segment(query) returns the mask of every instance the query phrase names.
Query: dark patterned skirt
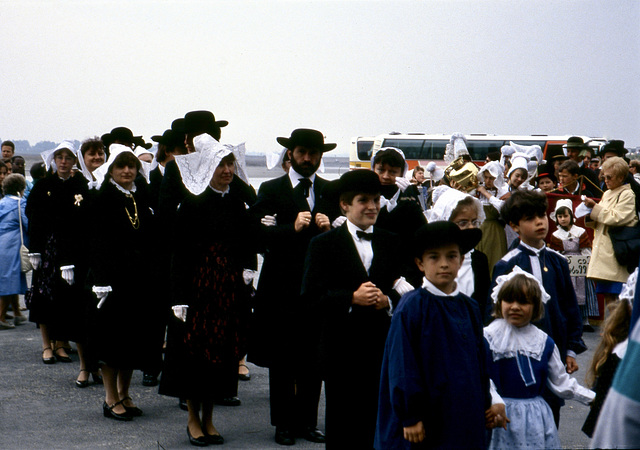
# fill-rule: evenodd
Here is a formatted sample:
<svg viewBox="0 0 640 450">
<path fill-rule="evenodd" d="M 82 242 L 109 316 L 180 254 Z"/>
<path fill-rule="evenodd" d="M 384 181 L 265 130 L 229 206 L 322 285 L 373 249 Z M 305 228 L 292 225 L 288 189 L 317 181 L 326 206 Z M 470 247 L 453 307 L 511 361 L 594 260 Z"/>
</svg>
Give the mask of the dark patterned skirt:
<svg viewBox="0 0 640 450">
<path fill-rule="evenodd" d="M 186 322 L 182 323 L 175 319 L 170 323 L 160 390 L 161 394 L 175 397 L 209 399 L 229 397 L 237 394 L 238 364 L 246 352 L 250 311 L 249 300 L 249 289 L 243 282 L 242 269 L 232 264 L 224 247 L 218 244 L 208 248 L 196 266 L 193 281 L 193 298 L 184 303 L 189 305 Z"/>
<path fill-rule="evenodd" d="M 47 240 L 44 252 L 41 256 L 41 263 L 38 269 L 33 271 L 31 292 L 28 297 L 29 319 L 33 323 L 47 325 L 49 333 L 51 339 L 64 341 L 69 340 L 82 342 L 86 336 L 86 321 L 85 314 L 86 304 L 83 300 L 82 281 L 77 275 L 74 285 L 69 285 L 62 279 L 58 257 L 57 245 L 55 235 L 51 235 Z M 77 267 L 75 271 L 79 274 Z"/>
</svg>

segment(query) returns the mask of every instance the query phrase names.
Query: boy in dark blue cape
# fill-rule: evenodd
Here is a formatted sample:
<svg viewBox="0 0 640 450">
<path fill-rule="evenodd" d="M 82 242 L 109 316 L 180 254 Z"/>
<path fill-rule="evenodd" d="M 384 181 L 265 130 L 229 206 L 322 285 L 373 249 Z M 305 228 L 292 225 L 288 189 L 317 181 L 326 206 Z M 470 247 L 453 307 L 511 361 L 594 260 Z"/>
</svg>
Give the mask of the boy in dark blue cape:
<svg viewBox="0 0 640 450">
<path fill-rule="evenodd" d="M 480 241 L 481 231 L 477 229 L 461 230 L 451 222 L 432 222 L 417 231 L 414 245 L 416 265 L 425 275 L 422 287 L 403 296 L 393 316 L 386 343 L 381 376 L 378 417 L 375 444 L 375 449 L 391 449 L 412 448 L 416 443 L 422 448 L 485 448 L 488 437 L 485 427 L 504 426 L 506 419 L 503 401 L 493 390 L 490 394 L 490 383 L 486 366 L 486 353 L 478 304 L 474 300 L 459 292 L 455 280 L 464 255 Z"/>
</svg>

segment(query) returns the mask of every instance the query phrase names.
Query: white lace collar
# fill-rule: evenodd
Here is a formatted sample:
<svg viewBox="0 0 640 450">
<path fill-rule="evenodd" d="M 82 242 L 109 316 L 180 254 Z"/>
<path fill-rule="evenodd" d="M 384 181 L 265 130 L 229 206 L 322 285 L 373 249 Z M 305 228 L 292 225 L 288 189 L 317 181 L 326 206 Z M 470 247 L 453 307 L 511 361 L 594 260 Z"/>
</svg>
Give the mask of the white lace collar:
<svg viewBox="0 0 640 450">
<path fill-rule="evenodd" d="M 552 234 L 560 240 L 565 240 L 573 238 L 579 238 L 585 231 L 585 229 L 574 225 L 568 231 L 563 229 L 560 227 Z"/>
<path fill-rule="evenodd" d="M 136 186 L 134 182 L 133 187 L 131 190 L 128 190 L 124 188 L 113 180 L 111 177 L 109 180 L 118 190 L 127 195 L 131 195 L 136 192 Z"/>
<path fill-rule="evenodd" d="M 488 326 L 484 328 L 484 335 L 492 352 L 494 361 L 504 358 L 510 358 L 514 357 L 519 353 L 523 355 L 534 359 L 540 361 L 546 344 L 547 334 L 532 324 L 529 324 L 523 327 L 516 327 L 510 324 L 504 319 L 496 319 Z"/>
<path fill-rule="evenodd" d="M 423 277 L 423 281 L 422 288 L 423 288 L 432 294 L 437 296 L 452 297 L 458 295 L 460 292 L 457 283 L 455 288 L 453 292 L 449 294 L 445 293 L 439 289 L 425 277 Z"/>
</svg>

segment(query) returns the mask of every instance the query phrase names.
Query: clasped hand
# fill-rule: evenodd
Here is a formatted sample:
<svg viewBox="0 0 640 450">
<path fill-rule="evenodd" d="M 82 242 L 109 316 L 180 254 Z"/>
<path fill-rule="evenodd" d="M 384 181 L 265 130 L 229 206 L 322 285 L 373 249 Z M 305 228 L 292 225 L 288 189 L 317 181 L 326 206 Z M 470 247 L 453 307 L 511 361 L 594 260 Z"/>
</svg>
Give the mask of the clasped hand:
<svg viewBox="0 0 640 450">
<path fill-rule="evenodd" d="M 373 306 L 377 309 L 382 309 L 388 307 L 389 305 L 388 297 L 382 293 L 382 292 L 373 282 L 365 282 L 353 293 L 352 304 L 362 306 Z"/>
<path fill-rule="evenodd" d="M 294 224 L 294 228 L 297 233 L 309 227 L 313 220 L 318 228 L 322 231 L 327 231 L 331 228 L 331 223 L 329 219 L 325 214 L 319 213 L 316 214 L 314 219 L 309 211 L 303 211 L 298 213 Z"/>
</svg>

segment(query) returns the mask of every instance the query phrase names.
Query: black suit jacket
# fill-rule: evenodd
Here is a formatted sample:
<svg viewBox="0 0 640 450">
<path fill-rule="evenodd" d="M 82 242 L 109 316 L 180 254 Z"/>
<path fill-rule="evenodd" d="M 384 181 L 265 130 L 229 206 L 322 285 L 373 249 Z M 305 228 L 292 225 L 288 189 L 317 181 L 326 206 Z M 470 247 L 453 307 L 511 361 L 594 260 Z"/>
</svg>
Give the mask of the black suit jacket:
<svg viewBox="0 0 640 450">
<path fill-rule="evenodd" d="M 255 307 L 253 336 L 249 354 L 250 361 L 260 365 L 270 366 L 275 359 L 285 360 L 301 350 L 302 341 L 298 338 L 303 329 L 307 311 L 300 303 L 300 289 L 305 257 L 310 240 L 320 233 L 313 218 L 309 227 L 297 233 L 294 227 L 295 220 L 299 212 L 310 210 L 306 199 L 298 190 L 294 191 L 287 174 L 264 183 L 260 187 L 256 202 L 250 210 L 253 220 L 258 221 L 264 216 L 277 214 L 277 226 L 262 226 L 264 259 L 259 280 Z M 328 181 L 316 176 L 313 187 L 315 198 L 314 218 L 322 198 L 322 192 Z"/>
<path fill-rule="evenodd" d="M 345 362 L 358 367 L 358 373 L 364 377 L 378 377 L 390 318 L 387 309 L 377 310 L 372 306 L 351 305 L 353 293 L 366 281 L 373 282 L 384 294 L 389 296 L 392 304 L 396 306 L 400 297 L 393 289 L 394 282 L 401 276 L 400 253 L 400 241 L 399 236 L 375 226 L 372 244 L 373 258 L 369 273 L 364 268 L 346 223 L 340 227 L 318 236 L 311 241 L 305 263 L 302 290 L 303 299 L 313 312 L 315 327 L 322 340 L 318 343 L 320 359 L 327 373 L 343 373 Z"/>
</svg>

